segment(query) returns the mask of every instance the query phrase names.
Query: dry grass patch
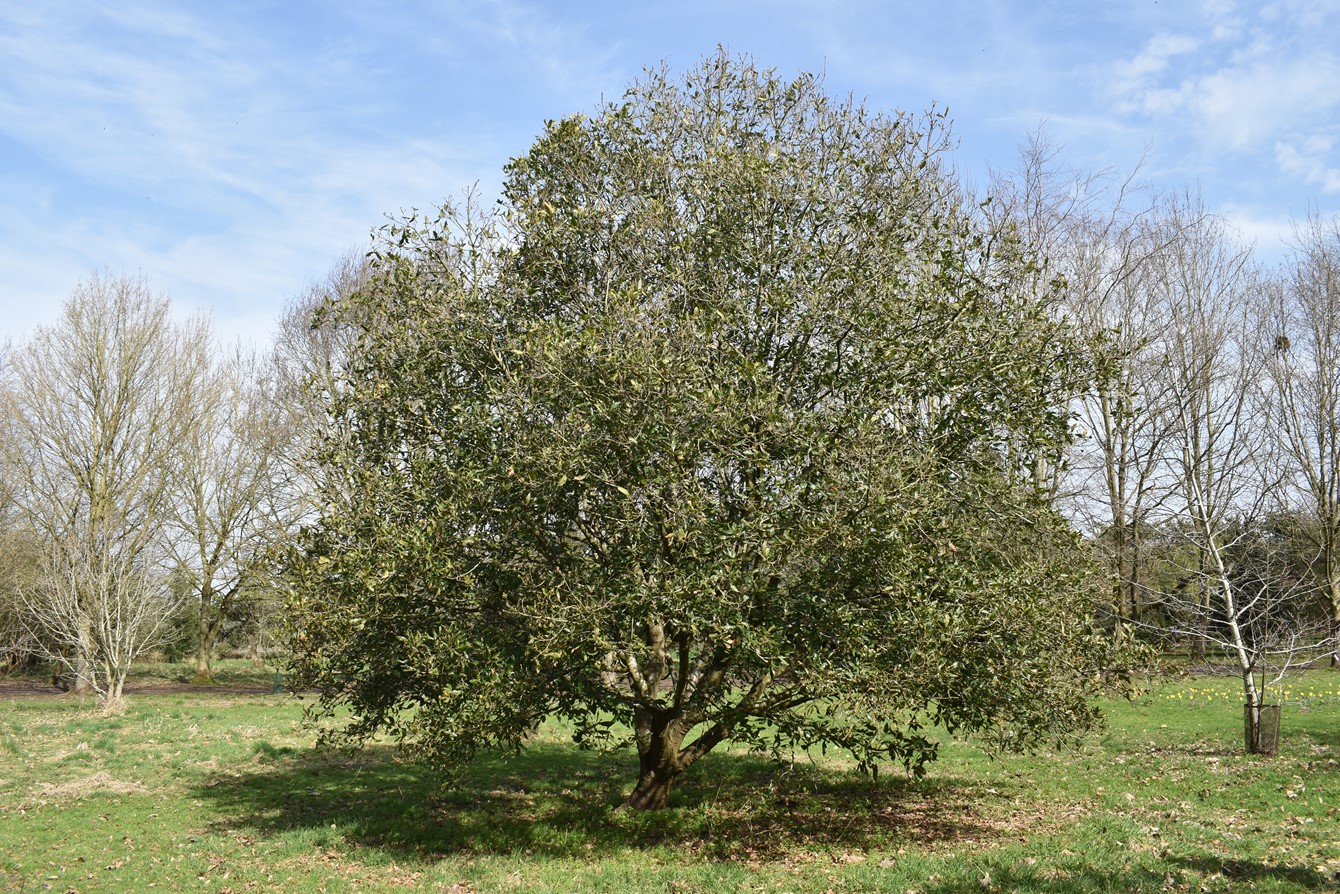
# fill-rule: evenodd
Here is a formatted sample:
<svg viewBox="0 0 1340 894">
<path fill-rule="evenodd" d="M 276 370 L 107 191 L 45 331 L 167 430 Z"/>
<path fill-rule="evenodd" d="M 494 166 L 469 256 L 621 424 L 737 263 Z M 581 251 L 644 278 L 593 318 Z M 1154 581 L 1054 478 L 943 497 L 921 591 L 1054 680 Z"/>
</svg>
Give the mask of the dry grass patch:
<svg viewBox="0 0 1340 894">
<path fill-rule="evenodd" d="M 61 800 L 83 799 L 96 794 L 140 794 L 148 791 L 140 782 L 117 780 L 105 771 L 99 771 L 85 777 L 57 784 L 39 783 L 40 800 L 44 803 Z"/>
</svg>

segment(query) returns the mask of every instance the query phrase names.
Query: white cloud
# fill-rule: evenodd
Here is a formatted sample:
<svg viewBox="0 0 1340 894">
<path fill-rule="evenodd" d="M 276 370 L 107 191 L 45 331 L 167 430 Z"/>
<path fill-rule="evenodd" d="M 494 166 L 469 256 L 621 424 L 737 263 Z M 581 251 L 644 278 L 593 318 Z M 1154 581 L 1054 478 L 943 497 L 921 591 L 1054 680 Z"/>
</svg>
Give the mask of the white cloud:
<svg viewBox="0 0 1340 894">
<path fill-rule="evenodd" d="M 1246 26 L 1244 19 L 1239 13 L 1237 3 L 1232 0 L 1205 0 L 1201 5 L 1202 16 L 1210 26 L 1210 38 L 1218 42 L 1235 40 L 1242 35 Z"/>
<path fill-rule="evenodd" d="M 1340 47 L 1333 39 L 1340 2 L 1308 0 L 1278 0 L 1247 15 L 1231 0 L 1206 0 L 1196 18 L 1183 18 L 1179 33 L 1157 32 L 1133 56 L 1110 65 L 1110 94 L 1120 115 L 1160 128 L 1160 138 L 1187 156 L 1197 156 L 1222 167 L 1226 153 L 1238 158 L 1242 164 L 1260 166 L 1250 179 L 1262 181 L 1268 167 L 1294 183 L 1319 187 L 1324 194 L 1340 191 L 1334 153 L 1336 120 L 1340 112 Z"/>
<path fill-rule="evenodd" d="M 377 120 L 398 97 L 379 97 L 384 106 L 364 101 L 369 89 L 336 58 L 324 69 L 321 57 L 281 53 L 272 41 L 222 24 L 119 3 L 105 18 L 60 7 L 43 14 L 0 11 L 0 133 L 39 163 L 43 176 L 0 181 L 0 200 L 21 213 L 0 220 L 0 264 L 6 272 L 0 294 L 0 329 L 16 335 L 49 318 L 77 281 L 105 265 L 114 272 L 140 272 L 187 308 L 211 308 L 218 329 L 231 333 L 261 318 L 269 330 L 279 306 L 345 250 L 364 243 L 385 212 L 411 205 L 428 206 L 498 170 L 496 145 L 446 132 L 407 113 L 400 129 L 385 127 Z M 33 248 L 32 231 L 43 232 L 42 246 Z"/>
<path fill-rule="evenodd" d="M 1340 3 L 1335 0 L 1276 0 L 1263 6 L 1259 12 L 1259 17 L 1262 21 L 1276 25 L 1292 25 L 1308 31 L 1333 26 L 1336 19 L 1340 17 Z"/>
<path fill-rule="evenodd" d="M 1200 45 L 1198 41 L 1188 36 L 1160 33 L 1150 38 L 1139 53 L 1128 61 L 1120 62 L 1114 66 L 1112 91 L 1120 97 L 1128 97 L 1126 107 L 1131 108 L 1150 105 L 1150 95 L 1166 93 L 1151 86 L 1157 77 L 1169 69 L 1172 60 L 1176 57 L 1194 52 Z M 1167 106 L 1167 100 L 1159 100 L 1158 104 Z"/>
<path fill-rule="evenodd" d="M 1222 216 L 1241 239 L 1255 246 L 1255 259 L 1263 265 L 1270 266 L 1280 262 L 1287 256 L 1289 240 L 1299 215 L 1306 214 L 1306 209 L 1286 209 L 1275 206 L 1261 206 L 1230 202 L 1215 208 L 1216 213 Z"/>
<path fill-rule="evenodd" d="M 1301 178 L 1306 182 L 1318 185 L 1324 194 L 1340 193 L 1340 165 L 1335 164 L 1335 137 L 1315 134 L 1294 142 L 1279 141 L 1275 145 L 1276 159 L 1281 169 L 1288 173 Z"/>
<path fill-rule="evenodd" d="M 1216 49 L 1189 37 L 1155 36 L 1137 56 L 1116 66 L 1115 92 L 1124 97 L 1121 106 L 1126 112 L 1139 112 L 1151 117 L 1186 116 L 1201 126 L 1210 128 L 1210 137 L 1239 149 L 1260 146 L 1284 121 L 1298 120 L 1340 100 L 1335 91 L 1336 60 L 1320 54 L 1294 59 L 1262 39 Z M 1176 70 L 1173 63 L 1178 56 L 1186 57 Z"/>
<path fill-rule="evenodd" d="M 1294 61 L 1270 60 L 1246 67 L 1226 68 L 1186 84 L 1188 108 L 1215 137 L 1240 150 L 1269 146 L 1279 133 L 1306 131 L 1319 116 L 1328 115 L 1340 105 L 1340 68 L 1335 59 L 1313 58 Z"/>
</svg>

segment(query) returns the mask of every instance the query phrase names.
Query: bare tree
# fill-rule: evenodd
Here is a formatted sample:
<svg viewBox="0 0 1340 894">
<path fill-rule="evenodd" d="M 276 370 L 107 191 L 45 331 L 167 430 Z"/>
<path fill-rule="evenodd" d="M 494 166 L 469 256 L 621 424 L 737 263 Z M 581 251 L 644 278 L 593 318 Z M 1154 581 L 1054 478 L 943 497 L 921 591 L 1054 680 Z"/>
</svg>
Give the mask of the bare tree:
<svg viewBox="0 0 1340 894">
<path fill-rule="evenodd" d="M 353 334 L 348 324 L 340 321 L 332 311 L 338 302 L 342 304 L 369 281 L 371 268 L 364 254 L 350 252 L 337 261 L 324 279 L 314 282 L 291 301 L 280 321 L 272 356 L 273 396 L 283 410 L 283 426 L 289 434 L 279 465 L 292 501 L 310 512 L 317 489 L 311 473 L 317 466 L 313 459 L 322 438 L 329 435 L 333 427 L 327 409 L 344 386 L 347 360 L 351 350 Z"/>
<path fill-rule="evenodd" d="M 368 280 L 369 266 L 363 254 L 349 252 L 335 263 L 327 275 L 295 297 L 283 315 L 273 351 L 264 359 L 237 353 L 213 370 L 199 389 L 196 424 L 186 435 L 174 472 L 174 535 L 170 541 L 177 571 L 184 573 L 198 605 L 195 682 L 210 682 L 212 656 L 231 618 L 246 627 L 254 658 L 258 658 L 272 635 L 276 607 L 266 577 L 270 547 L 310 508 L 314 488 L 310 479 L 314 447 L 329 426 L 322 401 L 312 395 L 330 395 L 342 387 L 348 335 L 328 311 L 333 302 L 348 297 Z"/>
<path fill-rule="evenodd" d="M 995 178 L 992 213 L 1025 234 L 1027 242 L 1042 249 L 1035 268 L 1039 280 L 1064 280 L 1062 313 L 1083 335 L 1093 372 L 1092 388 L 1078 401 L 1075 414 L 1084 432 L 1072 451 L 1056 496 L 1071 510 L 1078 526 L 1093 538 L 1107 564 L 1111 583 L 1109 613 L 1115 638 L 1125 640 L 1130 623 L 1139 619 L 1145 560 L 1142 537 L 1161 493 L 1158 479 L 1163 381 L 1153 374 L 1163 322 L 1151 285 L 1152 260 L 1162 247 L 1164 231 L 1150 224 L 1156 213 L 1155 202 L 1135 180 L 1136 173 L 1092 172 L 1065 167 L 1059 160 L 1059 150 L 1039 131 L 1022 148 L 1017 172 Z"/>
<path fill-rule="evenodd" d="M 95 276 L 72 292 L 56 324 L 41 329 L 13 355 L 12 386 L 6 397 L 13 434 L 3 446 L 13 479 L 16 505 L 24 522 L 46 546 L 45 572 L 24 599 L 29 615 L 55 647 L 51 658 L 71 665 L 77 691 L 98 690 L 107 709 L 117 709 L 130 656 L 151 646 L 156 625 L 141 625 L 127 600 L 143 602 L 161 614 L 166 587 L 162 571 L 164 522 L 171 495 L 173 465 L 197 417 L 198 389 L 208 367 L 209 331 L 204 321 L 178 326 L 170 321 L 168 300 L 153 294 L 142 278 Z"/>
<path fill-rule="evenodd" d="M 314 281 L 290 301 L 281 317 L 274 350 L 278 391 L 286 395 L 297 395 L 313 384 L 330 389 L 339 388 L 354 337 L 347 327 L 337 323 L 334 308 L 367 284 L 371 275 L 371 265 L 364 254 L 352 250 L 336 261 L 323 279 Z"/>
<path fill-rule="evenodd" d="M 1330 621 L 1331 668 L 1340 668 L 1340 217 L 1327 220 L 1314 216 L 1297 229 L 1294 250 L 1272 308 L 1274 324 L 1267 367 L 1270 375 L 1273 418 L 1291 463 L 1293 476 L 1316 521 L 1309 528 L 1318 554 L 1312 571 L 1326 602 Z"/>
<path fill-rule="evenodd" d="M 0 450 L 0 673 L 13 669 L 35 651 L 35 645 L 29 638 L 26 626 L 22 622 L 22 609 L 18 593 L 30 583 L 35 566 L 34 540 L 22 531 L 18 522 L 13 486 L 14 476 L 5 461 L 5 452 Z M 15 435 L 8 410 L 12 403 L 6 399 L 11 387 L 7 364 L 8 344 L 0 346 L 0 443 L 11 441 Z"/>
<path fill-rule="evenodd" d="M 124 687 L 134 659 L 160 643 L 179 604 L 159 568 L 141 566 L 134 561 L 102 550 L 102 545 L 72 538 L 52 543 L 32 587 L 21 592 L 22 603 L 34 640 L 48 644 L 52 656 L 69 668 L 84 673 L 82 678 L 97 695 L 105 713 L 115 713 L 124 707 Z"/>
<path fill-rule="evenodd" d="M 265 363 L 239 350 L 215 367 L 198 390 L 197 423 L 186 430 L 173 468 L 173 535 L 169 540 L 178 573 L 184 574 L 198 606 L 194 681 L 198 683 L 212 683 L 212 656 L 238 603 L 264 576 L 266 552 L 290 522 L 286 499 L 276 480 L 287 436 L 280 404 L 267 392 L 272 376 Z"/>
<path fill-rule="evenodd" d="M 1178 634 L 1221 647 L 1232 659 L 1242 681 L 1246 705 L 1248 749 L 1270 750 L 1259 734 L 1264 691 L 1273 681 L 1263 670 L 1269 663 L 1288 665 L 1302 644 L 1303 632 L 1280 622 L 1294 616 L 1286 603 L 1297 600 L 1298 587 L 1282 585 L 1280 577 L 1257 570 L 1249 575 L 1243 566 L 1249 539 L 1271 513 L 1278 492 L 1279 468 L 1274 438 L 1264 425 L 1259 389 L 1264 365 L 1259 311 L 1266 284 L 1252 263 L 1250 248 L 1237 242 L 1221 219 L 1206 213 L 1197 197 L 1187 195 L 1166 207 L 1167 246 L 1158 256 L 1156 287 L 1168 322 L 1162 366 L 1168 393 L 1164 458 L 1173 484 L 1173 498 L 1164 508 L 1164 527 L 1182 538 L 1181 586 L 1164 593 L 1164 604 Z"/>
</svg>

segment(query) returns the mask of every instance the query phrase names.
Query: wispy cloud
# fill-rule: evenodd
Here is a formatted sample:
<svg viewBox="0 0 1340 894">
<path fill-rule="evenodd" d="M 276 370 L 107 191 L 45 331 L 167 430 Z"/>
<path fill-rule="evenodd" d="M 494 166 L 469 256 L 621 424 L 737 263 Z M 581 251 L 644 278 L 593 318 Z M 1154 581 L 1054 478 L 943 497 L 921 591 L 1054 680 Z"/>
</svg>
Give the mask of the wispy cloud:
<svg viewBox="0 0 1340 894">
<path fill-rule="evenodd" d="M 1340 23 L 1340 5 L 1328 3 L 1277 2 L 1248 13 L 1229 0 L 1212 0 L 1181 22 L 1184 30 L 1151 36 L 1138 53 L 1111 66 L 1112 91 L 1119 112 L 1159 123 L 1208 154 L 1228 151 L 1272 161 L 1282 174 L 1333 189 L 1328 160 L 1334 143 L 1329 125 L 1340 111 L 1340 47 L 1333 38 Z"/>
<path fill-rule="evenodd" d="M 580 33 L 553 25 L 537 8 L 500 2 L 410 10 L 423 21 L 380 36 L 363 8 L 335 9 L 325 21 L 253 22 L 229 15 L 227 4 L 184 11 L 133 1 L 98 7 L 57 3 L 0 9 L 0 145 L 6 140 L 27 162 L 20 178 L 0 192 L 23 217 L 0 217 L 0 244 L 24 245 L 34 229 L 48 232 L 44 247 L 14 251 L 1 291 L 11 328 L 27 328 L 23 316 L 39 319 L 88 270 L 105 265 L 141 271 L 189 305 L 214 306 L 219 317 L 273 315 L 285 299 L 344 249 L 363 242 L 386 213 L 412 205 L 427 207 L 478 181 L 495 188 L 502 158 L 523 148 L 543 118 L 528 114 L 529 130 L 510 147 L 478 126 L 489 108 L 452 110 L 453 99 L 478 87 L 468 80 L 471 62 L 496 92 L 516 91 L 528 81 L 550 93 L 581 92 L 583 109 L 592 102 L 591 72 L 601 70 L 599 52 L 579 53 Z M 393 55 L 406 35 L 450 35 L 448 42 L 415 39 L 410 46 L 425 57 L 416 67 Z M 487 68 L 487 52 L 516 61 L 516 71 L 501 79 Z M 437 83 L 444 70 L 460 72 L 451 83 Z M 354 46 L 343 43 L 350 32 L 363 36 Z"/>
<path fill-rule="evenodd" d="M 1314 134 L 1296 143 L 1279 142 L 1275 144 L 1276 158 L 1282 170 L 1309 183 L 1318 185 L 1325 194 L 1340 193 L 1340 164 L 1336 163 L 1336 138 L 1330 135 Z"/>
<path fill-rule="evenodd" d="M 1265 221 L 1278 206 L 1300 214 L 1315 197 L 1336 196 L 1340 164 L 1340 3 L 1302 0 L 1079 4 L 1062 0 L 947 0 L 936 6 L 833 0 L 819 14 L 808 0 L 686 0 L 681 4 L 544 3 L 539 0 L 408 0 L 388 6 L 337 0 L 320 4 L 165 4 L 158 0 L 122 0 L 109 4 L 48 0 L 0 7 L 0 338 L 51 316 L 60 299 L 93 269 L 140 271 L 187 308 L 210 308 L 221 331 L 254 328 L 397 208 L 430 206 L 478 182 L 486 195 L 497 190 L 506 158 L 525 151 L 544 121 L 612 99 L 646 66 L 689 67 L 720 44 L 784 71 L 827 69 L 829 89 L 868 98 L 872 108 L 916 110 L 947 104 L 964 145 L 956 161 L 975 176 L 1010 161 L 1027 131 L 1048 120 L 1076 166 L 1131 168 L 1148 150 L 1148 176 L 1172 182 L 1194 180 Z"/>
<path fill-rule="evenodd" d="M 1168 102 L 1160 96 L 1168 91 L 1157 88 L 1158 79 L 1168 71 L 1174 58 L 1195 51 L 1200 45 L 1199 41 L 1186 35 L 1158 34 L 1148 40 L 1140 52 L 1129 60 L 1120 62 L 1114 66 L 1113 92 L 1119 97 L 1130 97 L 1122 104 L 1125 109 L 1149 108 L 1151 104 L 1158 106 Z"/>
</svg>

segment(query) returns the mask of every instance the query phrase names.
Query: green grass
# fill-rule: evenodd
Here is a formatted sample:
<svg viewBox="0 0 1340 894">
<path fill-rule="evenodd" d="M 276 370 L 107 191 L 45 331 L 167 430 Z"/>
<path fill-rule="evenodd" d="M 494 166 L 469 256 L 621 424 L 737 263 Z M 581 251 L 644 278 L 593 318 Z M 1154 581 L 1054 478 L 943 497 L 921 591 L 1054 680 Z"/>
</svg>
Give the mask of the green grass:
<svg viewBox="0 0 1340 894">
<path fill-rule="evenodd" d="M 0 703 L 0 891 L 112 891 L 651 891 L 676 893 L 729 891 L 1058 892 L 1337 891 L 1340 881 L 1340 675 L 1319 671 L 1294 679 L 1295 700 L 1286 702 L 1281 755 L 1270 760 L 1241 754 L 1241 707 L 1226 678 L 1189 679 L 1157 688 L 1133 702 L 1108 705 L 1109 727 L 1075 750 L 992 760 L 970 746 L 949 744 L 925 781 L 889 773 L 872 782 L 839 760 L 806 757 L 782 767 L 740 751 L 710 755 L 678 785 L 672 811 L 650 815 L 614 810 L 632 781 L 633 755 L 580 752 L 548 725 L 524 755 L 483 760 L 445 787 L 429 770 L 399 761 L 387 745 L 359 754 L 315 753 L 298 704 L 282 696 L 162 694 L 136 696 L 126 716 L 104 719 L 74 698 Z"/>
<path fill-rule="evenodd" d="M 215 659 L 211 666 L 215 685 L 221 687 L 270 687 L 275 668 L 267 665 L 257 666 L 245 659 Z M 143 662 L 133 666 L 129 682 L 150 685 L 158 683 L 169 684 L 189 684 L 194 678 L 194 658 L 178 662 Z"/>
</svg>

